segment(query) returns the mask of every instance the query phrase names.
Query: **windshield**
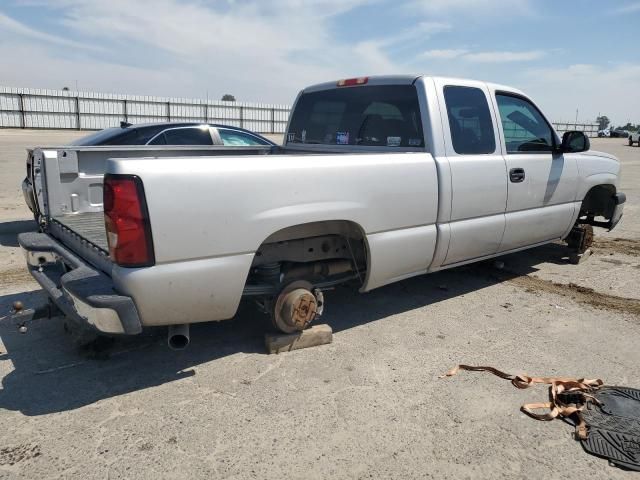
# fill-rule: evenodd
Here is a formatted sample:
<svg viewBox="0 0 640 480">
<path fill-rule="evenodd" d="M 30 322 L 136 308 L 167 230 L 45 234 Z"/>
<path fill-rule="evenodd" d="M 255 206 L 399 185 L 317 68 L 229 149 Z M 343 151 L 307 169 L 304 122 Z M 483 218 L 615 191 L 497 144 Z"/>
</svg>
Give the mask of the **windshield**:
<svg viewBox="0 0 640 480">
<path fill-rule="evenodd" d="M 413 85 L 385 85 L 383 86 L 363 86 L 332 89 L 301 94 L 292 116 L 286 140 L 286 144 L 314 144 L 401 147 L 424 147 L 424 141 L 417 92 Z"/>
</svg>

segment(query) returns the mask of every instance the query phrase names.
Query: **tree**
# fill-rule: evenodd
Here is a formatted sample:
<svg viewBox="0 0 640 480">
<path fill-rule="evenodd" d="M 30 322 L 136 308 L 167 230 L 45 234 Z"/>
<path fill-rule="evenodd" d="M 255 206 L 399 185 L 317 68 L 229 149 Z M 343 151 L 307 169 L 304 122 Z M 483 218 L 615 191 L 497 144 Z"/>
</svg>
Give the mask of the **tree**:
<svg viewBox="0 0 640 480">
<path fill-rule="evenodd" d="M 226 101 L 235 102 L 236 100 L 235 96 L 231 94 L 224 94 L 221 99 L 222 101 Z"/>
<path fill-rule="evenodd" d="M 597 117 L 596 121 L 599 125 L 599 129 L 602 130 L 606 129 L 609 126 L 610 122 L 609 118 L 605 115 L 603 115 Z"/>
<path fill-rule="evenodd" d="M 69 91 L 69 87 L 66 87 L 66 86 L 61 89 L 64 91 Z"/>
</svg>

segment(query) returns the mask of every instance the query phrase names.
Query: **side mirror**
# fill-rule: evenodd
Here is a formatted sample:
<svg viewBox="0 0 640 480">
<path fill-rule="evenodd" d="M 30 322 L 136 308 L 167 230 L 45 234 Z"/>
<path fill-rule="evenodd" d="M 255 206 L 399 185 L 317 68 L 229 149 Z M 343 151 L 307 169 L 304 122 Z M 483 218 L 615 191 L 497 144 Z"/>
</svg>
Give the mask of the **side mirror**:
<svg viewBox="0 0 640 480">
<path fill-rule="evenodd" d="M 580 131 L 568 131 L 563 134 L 561 148 L 563 153 L 575 153 L 587 151 L 590 149 L 590 141 L 588 136 L 584 132 Z"/>
</svg>

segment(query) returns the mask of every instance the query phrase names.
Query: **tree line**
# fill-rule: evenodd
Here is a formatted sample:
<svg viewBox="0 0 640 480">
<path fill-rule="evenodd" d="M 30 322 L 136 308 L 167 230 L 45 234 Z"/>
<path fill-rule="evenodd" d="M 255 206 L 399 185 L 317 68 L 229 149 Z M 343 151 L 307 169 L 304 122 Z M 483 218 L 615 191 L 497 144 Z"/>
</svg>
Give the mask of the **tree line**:
<svg viewBox="0 0 640 480">
<path fill-rule="evenodd" d="M 626 125 L 617 126 L 619 127 L 614 127 L 611 123 L 609 118 L 605 115 L 601 115 L 596 118 L 596 123 L 598 123 L 600 130 L 604 130 L 608 128 L 611 129 L 617 129 L 624 130 L 632 132 L 640 131 L 640 124 L 636 125 L 632 124 L 628 121 Z"/>
</svg>

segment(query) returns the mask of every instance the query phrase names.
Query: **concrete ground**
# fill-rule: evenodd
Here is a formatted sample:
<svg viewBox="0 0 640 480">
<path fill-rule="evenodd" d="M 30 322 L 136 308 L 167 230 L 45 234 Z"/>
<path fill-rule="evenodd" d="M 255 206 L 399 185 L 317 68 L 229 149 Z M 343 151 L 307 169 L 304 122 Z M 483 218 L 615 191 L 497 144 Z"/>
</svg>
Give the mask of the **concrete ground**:
<svg viewBox="0 0 640 480">
<path fill-rule="evenodd" d="M 416 278 L 361 295 L 346 288 L 327 293 L 326 322 L 334 327 L 334 343 L 329 345 L 272 356 L 264 354 L 265 319 L 249 305 L 243 306 L 235 321 L 193 326 L 191 347 L 179 353 L 168 350 L 161 330 L 115 343 L 108 359 L 77 351 L 64 331 L 62 318 L 35 321 L 22 336 L 8 318 L 0 319 L 0 478 L 274 478 L 560 478 L 571 477 L 628 478 L 634 475 L 609 466 L 606 461 L 587 455 L 572 437 L 573 427 L 561 421 L 537 422 L 519 412 L 520 404 L 547 400 L 546 387 L 516 390 L 508 382 L 488 374 L 464 372 L 446 380 L 437 377 L 458 363 L 489 365 L 514 373 L 598 377 L 610 384 L 640 387 L 640 288 L 640 147 L 627 147 L 624 139 L 593 139 L 593 148 L 616 154 L 623 162 L 622 188 L 628 199 L 624 219 L 613 233 L 598 232 L 594 256 L 581 265 L 568 265 L 562 245 L 552 245 L 504 257 L 505 271 L 479 264 Z M 15 234 L 33 227 L 18 186 L 24 174 L 24 146 L 66 142 L 77 132 L 0 131 L 0 316 L 5 314 L 15 299 L 33 306 L 45 300 L 26 272 Z"/>
</svg>

